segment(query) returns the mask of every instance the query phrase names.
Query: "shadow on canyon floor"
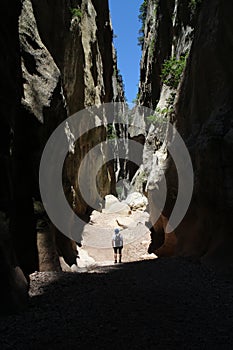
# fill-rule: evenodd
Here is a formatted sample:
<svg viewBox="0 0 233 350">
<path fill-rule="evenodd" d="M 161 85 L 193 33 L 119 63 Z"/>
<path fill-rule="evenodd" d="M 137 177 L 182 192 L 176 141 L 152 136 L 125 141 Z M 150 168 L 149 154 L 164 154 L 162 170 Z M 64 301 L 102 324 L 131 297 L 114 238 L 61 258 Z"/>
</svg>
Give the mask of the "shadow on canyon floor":
<svg viewBox="0 0 233 350">
<path fill-rule="evenodd" d="M 31 276 L 30 306 L 28 310 L 20 314 L 0 319 L 0 330 L 2 334 L 0 341 L 0 349 L 142 349 L 233 349 L 232 323 L 233 319 L 233 281 L 222 277 L 196 261 L 179 258 L 162 258 L 157 260 L 132 263 L 118 264 L 114 266 L 96 268 L 96 272 L 79 274 L 71 273 L 36 273 Z"/>
</svg>

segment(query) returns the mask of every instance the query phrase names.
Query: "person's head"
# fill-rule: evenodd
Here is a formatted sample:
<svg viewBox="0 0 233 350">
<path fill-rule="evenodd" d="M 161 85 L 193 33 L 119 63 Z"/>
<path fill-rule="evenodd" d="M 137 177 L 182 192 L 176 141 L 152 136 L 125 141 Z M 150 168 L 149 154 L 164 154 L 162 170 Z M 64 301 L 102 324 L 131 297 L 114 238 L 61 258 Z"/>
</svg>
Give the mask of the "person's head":
<svg viewBox="0 0 233 350">
<path fill-rule="evenodd" d="M 117 228 L 115 228 L 114 232 L 115 230 L 115 234 L 118 234 L 119 233 L 119 229 Z"/>
</svg>

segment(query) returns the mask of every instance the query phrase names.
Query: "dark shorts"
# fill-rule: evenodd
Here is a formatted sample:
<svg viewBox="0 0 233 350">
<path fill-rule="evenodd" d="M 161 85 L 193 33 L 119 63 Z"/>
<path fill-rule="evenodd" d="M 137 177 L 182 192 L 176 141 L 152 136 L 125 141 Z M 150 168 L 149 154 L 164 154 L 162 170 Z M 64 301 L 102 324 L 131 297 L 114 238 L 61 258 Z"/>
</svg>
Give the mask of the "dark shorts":
<svg viewBox="0 0 233 350">
<path fill-rule="evenodd" d="M 123 246 L 120 247 L 113 247 L 115 255 L 116 254 L 117 254 L 118 251 L 120 255 L 123 248 Z"/>
</svg>

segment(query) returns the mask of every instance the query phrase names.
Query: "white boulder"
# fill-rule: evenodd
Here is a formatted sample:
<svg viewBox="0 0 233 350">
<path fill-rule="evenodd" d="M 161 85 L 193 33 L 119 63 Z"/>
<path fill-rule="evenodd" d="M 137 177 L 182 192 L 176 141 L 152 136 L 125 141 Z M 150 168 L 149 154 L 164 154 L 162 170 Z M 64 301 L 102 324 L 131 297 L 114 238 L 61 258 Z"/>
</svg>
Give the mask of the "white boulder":
<svg viewBox="0 0 233 350">
<path fill-rule="evenodd" d="M 130 214 L 130 208 L 127 203 L 123 202 L 120 202 L 115 196 L 111 195 L 106 195 L 105 198 L 105 209 L 102 210 L 103 213 L 115 213 L 121 215 L 126 215 Z"/>
<path fill-rule="evenodd" d="M 146 197 L 142 194 L 138 192 L 133 192 L 128 195 L 125 201 L 125 203 L 127 203 L 132 210 L 134 210 L 145 207 L 148 203 L 148 201 Z"/>
<path fill-rule="evenodd" d="M 107 210 L 114 204 L 120 203 L 120 201 L 113 195 L 106 195 L 105 198 L 105 210 Z"/>
<path fill-rule="evenodd" d="M 95 265 L 96 263 L 94 259 L 88 255 L 88 252 L 81 248 L 78 248 L 79 258 L 76 259 L 77 264 L 78 268 L 78 269 L 83 268 L 87 268 Z"/>
<path fill-rule="evenodd" d="M 127 203 L 119 202 L 111 205 L 108 209 L 104 209 L 103 212 L 104 213 L 114 214 L 113 213 L 120 215 L 129 215 L 131 211 L 129 205 L 128 207 Z"/>
</svg>

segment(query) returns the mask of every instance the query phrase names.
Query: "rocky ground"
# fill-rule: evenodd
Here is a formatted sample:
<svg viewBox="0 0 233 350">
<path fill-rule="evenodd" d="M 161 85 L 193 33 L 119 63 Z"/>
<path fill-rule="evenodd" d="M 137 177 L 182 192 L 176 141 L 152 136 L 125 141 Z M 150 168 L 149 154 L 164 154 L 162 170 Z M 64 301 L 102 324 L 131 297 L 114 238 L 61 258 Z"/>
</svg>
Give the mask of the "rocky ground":
<svg viewBox="0 0 233 350">
<path fill-rule="evenodd" d="M 233 319 L 233 287 L 232 276 L 223 276 L 214 272 L 199 262 L 181 258 L 154 259 L 155 260 L 98 267 L 90 273 L 35 273 L 31 275 L 31 281 L 29 309 L 19 314 L 0 319 L 0 349 L 154 349 L 233 349 L 233 335 L 232 331 Z"/>
<path fill-rule="evenodd" d="M 124 262 L 130 262 L 157 258 L 156 255 L 147 253 L 148 248 L 150 241 L 150 232 L 146 224 L 149 219 L 149 215 L 146 211 L 138 209 L 130 212 L 130 214 L 119 213 L 93 212 L 90 223 L 85 226 L 83 234 L 82 249 L 78 248 L 80 257 L 77 261 L 79 268 L 80 266 L 83 270 L 86 266 L 89 270 L 94 265 L 109 265 L 113 263 L 112 237 L 114 233 L 114 229 L 118 226 L 124 238 L 124 248 L 122 252 Z"/>
<path fill-rule="evenodd" d="M 147 253 L 150 236 L 146 223 L 148 219 L 148 213 L 140 208 L 129 213 L 93 212 L 90 223 L 86 225 L 83 235 L 82 248 L 78 248 L 79 252 L 78 267 L 72 268 L 78 273 L 64 272 L 57 273 L 51 272 L 35 273 L 30 276 L 31 282 L 29 304 L 29 308 L 20 314 L 0 318 L 0 349 L 14 349 L 18 350 L 37 349 L 179 349 L 233 349 L 233 325 L 233 282 L 231 273 L 223 275 L 214 271 L 198 261 L 181 258 L 173 258 L 161 259 Z M 122 264 L 114 264 L 111 238 L 116 226 L 121 229 L 125 240 Z"/>
<path fill-rule="evenodd" d="M 106 207 L 102 212 L 97 211 L 93 211 L 89 221 L 84 227 L 82 235 L 82 247 L 77 247 L 79 255 L 76 260 L 77 264 L 71 267 L 66 264 L 63 258 L 60 259 L 62 270 L 66 272 L 88 272 L 95 271 L 96 267 L 101 266 L 109 266 L 114 264 L 114 257 L 112 245 L 112 238 L 114 234 L 114 228 L 119 228 L 124 239 L 124 247 L 122 253 L 122 262 L 131 262 L 155 259 L 158 257 L 154 254 L 148 254 L 148 248 L 151 240 L 150 233 L 148 226 L 149 218 L 149 214 L 146 210 L 146 207 L 143 196 L 136 192 L 129 196 L 129 200 L 132 195 L 138 200 L 129 206 L 124 201 L 120 202 L 114 195 L 107 195 L 108 199 Z"/>
</svg>

